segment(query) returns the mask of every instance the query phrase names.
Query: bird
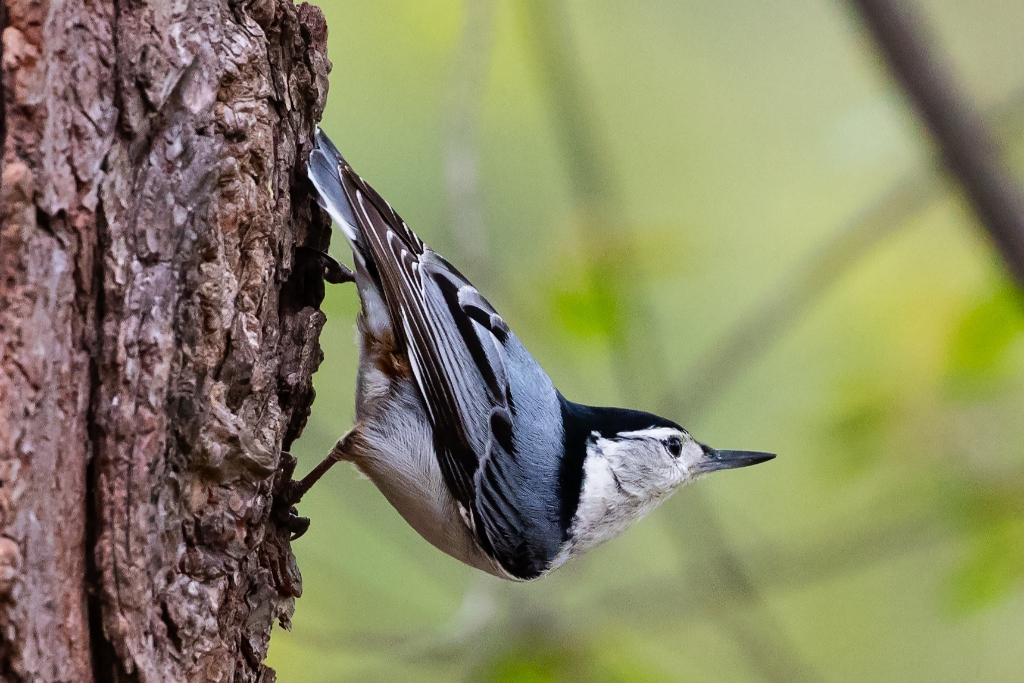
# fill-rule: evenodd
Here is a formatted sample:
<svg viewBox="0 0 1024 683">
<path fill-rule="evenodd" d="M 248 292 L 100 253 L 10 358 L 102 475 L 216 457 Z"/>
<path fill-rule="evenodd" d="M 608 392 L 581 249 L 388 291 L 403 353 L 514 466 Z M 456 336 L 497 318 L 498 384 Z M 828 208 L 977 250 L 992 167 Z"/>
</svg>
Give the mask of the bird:
<svg viewBox="0 0 1024 683">
<path fill-rule="evenodd" d="M 371 480 L 406 521 L 428 542 L 461 562 L 504 579 L 523 582 L 543 577 L 573 558 L 622 533 L 684 485 L 715 471 L 756 465 L 774 458 L 774 454 L 756 451 L 717 450 L 697 441 L 675 421 L 639 410 L 583 405 L 563 396 L 503 318 L 458 269 L 422 241 L 379 194 L 356 173 L 319 126 L 306 168 L 321 204 L 343 233 L 353 253 L 354 271 L 344 268 L 334 281 L 353 280 L 362 303 L 356 323 L 360 347 L 354 426 L 315 469 L 283 495 L 294 518 L 294 504 L 335 462 L 349 461 Z M 300 520 L 296 534 L 304 532 L 309 520 Z"/>
</svg>

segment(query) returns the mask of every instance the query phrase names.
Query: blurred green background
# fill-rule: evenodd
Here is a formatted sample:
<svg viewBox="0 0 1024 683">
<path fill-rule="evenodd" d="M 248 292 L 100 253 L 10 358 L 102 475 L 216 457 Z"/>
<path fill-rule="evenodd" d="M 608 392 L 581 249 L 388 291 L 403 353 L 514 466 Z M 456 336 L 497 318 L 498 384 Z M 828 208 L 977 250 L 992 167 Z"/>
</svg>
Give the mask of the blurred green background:
<svg viewBox="0 0 1024 683">
<path fill-rule="evenodd" d="M 936 173 L 931 146 L 853 16 L 840 1 L 666 0 L 381 0 L 325 3 L 334 68 L 324 127 L 353 164 L 433 247 L 446 255 L 481 288 L 570 399 L 596 404 L 626 404 L 667 414 L 712 446 L 774 450 L 774 463 L 712 477 L 681 492 L 631 531 L 537 583 L 510 585 L 463 567 L 416 536 L 370 483 L 346 465 L 335 469 L 301 504 L 313 527 L 295 546 L 305 583 L 290 632 L 275 630 L 269 659 L 283 682 L 378 681 L 608 682 L 733 681 L 1022 681 L 1024 665 L 1024 305 L 956 188 Z M 1012 0 L 929 0 L 920 6 L 972 98 L 987 115 L 1013 168 L 1024 171 L 1024 8 Z M 353 423 L 355 288 L 330 287 L 314 415 L 296 450 L 300 473 L 312 467 Z M 339 234 L 332 253 L 350 260 Z"/>
</svg>

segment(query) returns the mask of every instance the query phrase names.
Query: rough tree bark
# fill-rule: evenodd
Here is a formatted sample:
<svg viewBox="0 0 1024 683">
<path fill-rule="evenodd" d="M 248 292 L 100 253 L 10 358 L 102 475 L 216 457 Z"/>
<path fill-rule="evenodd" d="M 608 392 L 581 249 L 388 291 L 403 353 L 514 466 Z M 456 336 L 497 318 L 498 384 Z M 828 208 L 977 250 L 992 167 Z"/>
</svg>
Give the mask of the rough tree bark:
<svg viewBox="0 0 1024 683">
<path fill-rule="evenodd" d="M 286 625 L 302 586 L 287 534 L 271 515 L 273 491 L 288 476 L 285 452 L 304 427 L 313 397 L 311 376 L 320 362 L 322 266 L 316 253 L 296 247 L 326 248 L 330 225 L 313 200 L 303 171 L 312 131 L 324 107 L 327 87 L 326 28 L 318 8 L 280 0 L 3 0 L 2 223 L 0 230 L 0 680 L 10 681 L 269 681 L 274 673 L 263 665 L 274 620 Z"/>
</svg>

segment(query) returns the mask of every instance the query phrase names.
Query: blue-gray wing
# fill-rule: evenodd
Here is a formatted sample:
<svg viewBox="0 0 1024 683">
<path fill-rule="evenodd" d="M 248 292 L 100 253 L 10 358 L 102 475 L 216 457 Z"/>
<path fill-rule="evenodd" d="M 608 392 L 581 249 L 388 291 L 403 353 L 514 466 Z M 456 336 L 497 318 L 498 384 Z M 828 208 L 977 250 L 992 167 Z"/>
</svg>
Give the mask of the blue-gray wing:
<svg viewBox="0 0 1024 683">
<path fill-rule="evenodd" d="M 456 268 L 423 244 L 390 206 L 338 156 L 337 167 L 343 193 L 352 211 L 342 214 L 353 217 L 358 234 L 357 248 L 366 256 L 384 296 L 399 342 L 404 346 L 433 427 L 435 451 L 447 485 L 460 506 L 465 520 L 481 542 L 513 576 L 532 579 L 545 564 L 534 562 L 525 525 L 506 491 L 517 483 L 506 480 L 510 460 L 515 458 L 513 438 L 513 410 L 504 346 L 509 334 L 505 321 Z"/>
</svg>

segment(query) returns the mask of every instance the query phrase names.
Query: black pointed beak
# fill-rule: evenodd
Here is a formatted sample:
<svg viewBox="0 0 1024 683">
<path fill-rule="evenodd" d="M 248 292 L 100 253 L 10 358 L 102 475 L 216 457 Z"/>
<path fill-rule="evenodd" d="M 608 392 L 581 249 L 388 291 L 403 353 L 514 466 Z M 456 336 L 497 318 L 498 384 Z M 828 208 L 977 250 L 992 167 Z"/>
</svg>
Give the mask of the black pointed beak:
<svg viewBox="0 0 1024 683">
<path fill-rule="evenodd" d="M 705 457 L 700 464 L 700 472 L 707 473 L 727 469 L 732 469 L 746 467 L 762 463 L 774 459 L 776 454 L 763 452 L 751 451 L 719 450 L 704 446 Z"/>
</svg>

